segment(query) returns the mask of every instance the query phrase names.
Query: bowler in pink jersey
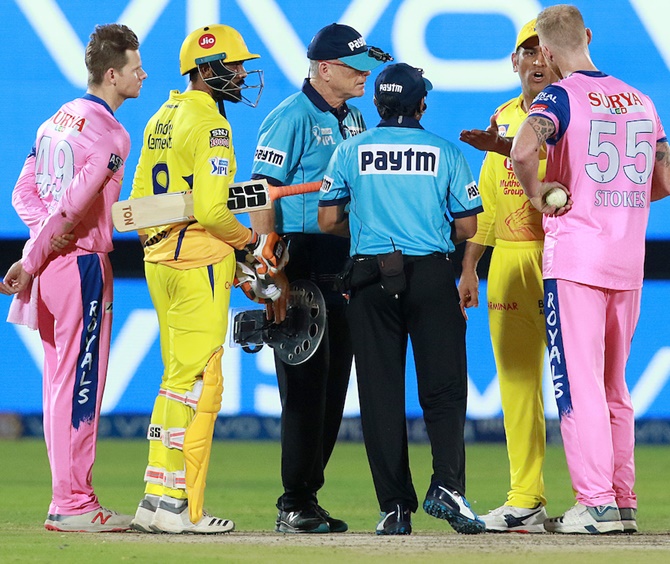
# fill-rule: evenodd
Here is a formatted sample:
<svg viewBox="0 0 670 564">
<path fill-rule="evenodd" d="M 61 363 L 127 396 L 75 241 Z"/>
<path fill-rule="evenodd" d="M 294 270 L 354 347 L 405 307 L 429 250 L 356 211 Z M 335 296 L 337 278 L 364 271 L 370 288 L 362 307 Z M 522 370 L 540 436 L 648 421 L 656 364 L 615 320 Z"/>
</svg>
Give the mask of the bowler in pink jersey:
<svg viewBox="0 0 670 564">
<path fill-rule="evenodd" d="M 64 105 L 38 129 L 35 146 L 27 158 L 13 193 L 12 204 L 31 232 L 20 260 L 12 265 L 0 286 L 0 293 L 15 295 L 8 320 L 39 329 L 45 353 L 43 383 L 43 425 L 52 477 L 52 497 L 45 528 L 56 531 L 103 532 L 128 530 L 132 517 L 101 507 L 91 482 L 96 449 L 96 437 L 109 356 L 112 316 L 112 274 L 108 254 L 112 249 L 111 205 L 118 199 L 126 159 L 130 149 L 130 136 L 113 115 L 125 99 L 138 97 L 146 73 L 142 70 L 136 35 L 127 26 L 112 24 L 96 27 L 87 47 L 85 60 L 89 76 L 87 94 Z"/>
<path fill-rule="evenodd" d="M 540 92 L 529 109 L 529 115 L 516 136 L 512 150 L 513 168 L 534 206 L 544 213 L 545 242 L 543 263 L 545 317 L 551 370 L 566 458 L 577 503 L 561 516 L 545 520 L 545 529 L 550 532 L 595 534 L 637 531 L 634 452 L 634 411 L 625 379 L 625 368 L 640 310 L 646 230 L 650 202 L 670 194 L 670 152 L 665 132 L 650 98 L 632 86 L 599 71 L 591 61 L 588 48 L 592 36 L 577 8 L 560 4 L 543 10 L 537 18 L 536 27 L 545 58 L 563 79 Z M 561 188 L 569 195 L 567 206 L 558 209 L 544 200 L 548 190 Z M 543 183 L 537 180 L 538 154 L 544 141 L 547 145 L 547 173 Z"/>
</svg>

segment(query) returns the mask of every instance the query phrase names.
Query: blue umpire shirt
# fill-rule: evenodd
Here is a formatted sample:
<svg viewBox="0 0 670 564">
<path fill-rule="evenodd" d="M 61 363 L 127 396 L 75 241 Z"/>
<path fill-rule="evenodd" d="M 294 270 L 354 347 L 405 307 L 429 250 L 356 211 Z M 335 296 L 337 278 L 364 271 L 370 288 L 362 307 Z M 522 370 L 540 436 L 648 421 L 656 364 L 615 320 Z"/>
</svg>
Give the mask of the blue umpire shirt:
<svg viewBox="0 0 670 564">
<path fill-rule="evenodd" d="M 330 160 L 320 193 L 319 206 L 349 205 L 350 255 L 375 255 L 399 249 L 407 256 L 424 256 L 435 252 L 450 253 L 456 249 L 451 239 L 451 222 L 455 219 L 477 214 L 483 210 L 478 188 L 468 164 L 460 150 L 452 143 L 423 129 L 417 119 L 405 117 L 384 120 L 376 127 L 340 144 Z"/>
<path fill-rule="evenodd" d="M 275 108 L 264 120 L 259 131 L 258 140 L 252 168 L 252 178 L 268 178 L 281 185 L 291 185 L 322 180 L 325 169 L 336 147 L 347 138 L 360 133 L 366 129 L 362 115 L 357 108 L 345 104 L 339 110 L 331 107 L 306 79 L 301 91 L 290 96 Z M 280 234 L 300 232 L 307 233 L 320 233 L 318 225 L 318 210 L 319 192 L 283 198 L 275 202 L 275 230 Z"/>
</svg>

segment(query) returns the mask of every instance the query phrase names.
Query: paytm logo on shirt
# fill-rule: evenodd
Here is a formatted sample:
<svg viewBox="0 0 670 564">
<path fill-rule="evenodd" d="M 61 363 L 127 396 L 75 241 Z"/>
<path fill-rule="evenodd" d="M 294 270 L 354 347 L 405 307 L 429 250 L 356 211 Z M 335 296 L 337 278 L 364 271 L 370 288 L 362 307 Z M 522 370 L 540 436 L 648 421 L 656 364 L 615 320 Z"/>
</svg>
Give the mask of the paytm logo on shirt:
<svg viewBox="0 0 670 564">
<path fill-rule="evenodd" d="M 267 163 L 278 167 L 282 167 L 286 157 L 286 153 L 271 147 L 261 146 L 257 146 L 253 160 Z"/>
<path fill-rule="evenodd" d="M 358 146 L 358 161 L 360 174 L 405 174 L 437 176 L 439 165 L 440 151 L 439 147 L 424 145 L 384 144 L 368 144 Z"/>
</svg>

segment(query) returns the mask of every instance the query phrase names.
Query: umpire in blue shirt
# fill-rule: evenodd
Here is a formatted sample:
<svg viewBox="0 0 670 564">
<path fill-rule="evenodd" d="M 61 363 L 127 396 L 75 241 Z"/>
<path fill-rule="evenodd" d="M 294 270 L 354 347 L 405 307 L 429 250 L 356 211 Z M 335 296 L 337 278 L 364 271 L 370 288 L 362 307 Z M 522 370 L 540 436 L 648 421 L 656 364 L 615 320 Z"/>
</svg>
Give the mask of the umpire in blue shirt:
<svg viewBox="0 0 670 564">
<path fill-rule="evenodd" d="M 381 121 L 378 126 L 340 144 L 331 159 L 320 191 L 319 222 L 322 231 L 350 238 L 351 270 L 342 277 L 351 297 L 347 312 L 354 350 L 364 439 L 382 517 L 376 528 L 377 534 L 411 534 L 411 514 L 419 508 L 409 468 L 405 407 L 405 369 L 408 338 L 412 341 L 420 401 L 433 456 L 433 474 L 422 508 L 431 515 L 446 520 L 460 533 L 483 533 L 484 525 L 466 502 L 464 430 L 467 398 L 467 377 L 464 314 L 460 306 L 450 255 L 458 244 L 476 233 L 476 214 L 483 211 L 478 189 L 465 158 L 455 145 L 423 129 L 419 122 L 426 109 L 426 96 L 432 86 L 421 70 L 401 63 L 385 67 L 375 82 L 375 102 Z"/>
<path fill-rule="evenodd" d="M 317 495 L 324 483 L 324 470 L 334 447 L 340 427 L 352 363 L 352 347 L 344 311 L 346 303 L 340 294 L 333 289 L 336 274 L 341 271 L 348 256 L 348 245 L 343 238 L 321 233 L 318 226 L 318 193 L 278 199 L 271 211 L 251 214 L 252 226 L 259 232 L 277 231 L 287 242 L 291 258 L 285 270 L 289 280 L 306 279 L 316 283 L 324 295 L 327 307 L 327 332 L 315 355 L 303 364 L 292 366 L 275 359 L 282 408 L 281 425 L 282 460 L 281 472 L 284 491 L 277 501 L 278 513 L 275 531 L 285 533 L 341 533 L 349 528 L 343 520 L 332 517 L 318 503 Z M 288 97 L 268 115 L 261 126 L 252 170 L 252 178 L 266 178 L 271 184 L 288 185 L 322 180 L 328 162 L 338 144 L 366 129 L 361 112 L 346 101 L 364 95 L 366 81 L 372 70 L 391 58 L 379 49 L 367 45 L 363 37 L 350 26 L 334 23 L 323 28 L 313 38 L 308 48 L 309 74 L 300 91 Z"/>
</svg>

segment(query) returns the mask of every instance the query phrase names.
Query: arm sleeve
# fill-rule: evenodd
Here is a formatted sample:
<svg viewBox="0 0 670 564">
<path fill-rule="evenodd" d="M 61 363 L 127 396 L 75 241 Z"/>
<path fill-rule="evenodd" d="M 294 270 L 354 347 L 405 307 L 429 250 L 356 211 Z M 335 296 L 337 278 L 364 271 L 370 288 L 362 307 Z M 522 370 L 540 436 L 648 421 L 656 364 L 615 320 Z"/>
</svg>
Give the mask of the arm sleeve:
<svg viewBox="0 0 670 564">
<path fill-rule="evenodd" d="M 214 236 L 224 241 L 236 249 L 242 249 L 248 242 L 250 238 L 250 229 L 240 223 L 228 207 L 229 186 L 234 177 L 236 165 L 231 133 L 231 142 L 229 148 L 211 147 L 208 134 L 199 134 L 195 142 L 195 162 L 193 184 L 194 215 L 199 224 Z"/>
<path fill-rule="evenodd" d="M 283 111 L 271 114 L 266 119 L 261 126 L 258 137 L 257 145 L 252 166 L 252 177 L 260 176 L 276 180 L 281 185 L 285 185 L 293 177 L 293 173 L 300 163 L 300 159 L 304 151 L 301 116 L 291 114 L 286 107 Z"/>
<path fill-rule="evenodd" d="M 462 152 L 454 146 L 450 145 L 452 153 L 450 159 L 451 165 L 448 169 L 450 170 L 449 185 L 449 189 L 447 195 L 447 209 L 453 218 L 459 218 L 477 214 L 482 211 L 482 202 L 478 187 L 475 181 L 470 168 Z"/>
<path fill-rule="evenodd" d="M 548 86 L 541 92 L 536 97 L 529 108 L 528 113 L 528 117 L 535 115 L 544 117 L 551 120 L 554 124 L 556 131 L 547 141 L 548 144 L 555 144 L 562 138 L 570 122 L 570 106 L 569 97 L 565 89 L 557 85 L 553 84 Z"/>
<path fill-rule="evenodd" d="M 122 164 L 129 151 L 129 140 L 121 148 L 118 135 L 102 135 L 92 146 L 83 166 L 76 174 L 69 185 L 64 191 L 56 209 L 51 213 L 39 228 L 34 237 L 27 242 L 23 251 L 23 268 L 31 274 L 36 274 L 51 252 L 51 239 L 69 232 L 79 223 L 107 183 Z"/>
<path fill-rule="evenodd" d="M 333 154 L 326 169 L 319 196 L 319 206 L 322 207 L 339 205 L 343 205 L 350 201 L 350 193 L 349 186 L 344 177 L 345 176 L 344 169 L 346 165 L 346 157 L 340 144 Z"/>
<path fill-rule="evenodd" d="M 12 205 L 22 221 L 32 232 L 36 232 L 41 224 L 48 215 L 48 211 L 38 193 L 36 188 L 35 175 L 35 154 L 34 149 L 28 157 L 27 157 L 22 170 L 12 193 Z"/>
<path fill-rule="evenodd" d="M 495 242 L 495 233 L 496 195 L 495 160 L 491 154 L 487 153 L 484 159 L 480 173 L 479 182 L 479 187 L 483 208 L 483 212 L 477 216 L 477 231 L 474 237 L 469 241 L 486 246 L 494 246 Z"/>
</svg>

